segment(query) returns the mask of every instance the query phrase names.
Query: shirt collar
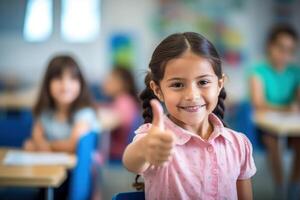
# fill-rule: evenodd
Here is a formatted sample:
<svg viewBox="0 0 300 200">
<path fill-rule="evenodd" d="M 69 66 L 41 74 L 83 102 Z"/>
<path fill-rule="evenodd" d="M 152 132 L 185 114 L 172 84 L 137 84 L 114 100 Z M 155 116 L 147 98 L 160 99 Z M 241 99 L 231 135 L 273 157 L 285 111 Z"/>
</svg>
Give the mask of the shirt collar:
<svg viewBox="0 0 300 200">
<path fill-rule="evenodd" d="M 166 128 L 174 132 L 176 136 L 175 144 L 182 145 L 189 141 L 192 136 L 190 132 L 182 128 L 176 124 L 172 121 L 165 115 L 164 117 L 165 125 Z"/>
<path fill-rule="evenodd" d="M 220 136 L 224 137 L 227 140 L 232 143 L 234 142 L 233 139 L 230 134 L 228 130 L 226 130 L 226 126 L 225 128 L 222 122 L 215 114 L 211 113 L 209 116 L 209 120 L 212 124 L 214 128 L 214 130 L 211 136 L 210 137 L 209 141 L 213 140 Z"/>
<path fill-rule="evenodd" d="M 174 132 L 176 136 L 176 140 L 175 143 L 179 145 L 183 145 L 188 142 L 191 138 L 192 137 L 198 137 L 196 135 L 182 128 L 176 124 L 172 121 L 165 115 L 164 118 L 164 120 L 166 128 Z M 212 141 L 217 138 L 221 136 L 223 137 L 230 142 L 233 143 L 232 138 L 226 129 L 221 121 L 215 114 L 211 113 L 209 116 L 209 120 L 212 124 L 214 128 L 214 130 L 208 141 L 208 142 Z"/>
</svg>

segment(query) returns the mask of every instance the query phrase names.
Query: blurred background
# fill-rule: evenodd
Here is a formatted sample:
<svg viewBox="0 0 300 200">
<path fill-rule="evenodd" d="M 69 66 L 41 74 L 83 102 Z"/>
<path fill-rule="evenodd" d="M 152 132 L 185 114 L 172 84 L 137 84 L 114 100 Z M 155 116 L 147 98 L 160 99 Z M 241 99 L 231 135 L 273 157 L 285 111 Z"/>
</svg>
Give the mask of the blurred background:
<svg viewBox="0 0 300 200">
<path fill-rule="evenodd" d="M 0 146 L 22 147 L 23 140 L 31 135 L 31 120 L 30 109 L 36 100 L 39 87 L 48 62 L 55 55 L 65 53 L 73 55 L 79 63 L 96 102 L 107 102 L 110 98 L 106 98 L 101 86 L 114 66 L 122 66 L 132 72 L 139 92 L 144 88 L 143 81 L 153 50 L 162 39 L 171 33 L 191 31 L 199 32 L 209 39 L 214 44 L 221 55 L 223 63 L 223 68 L 228 78 L 225 85 L 228 94 L 226 120 L 232 128 L 243 132 L 251 139 L 254 146 L 254 155 L 258 171 L 253 180 L 254 195 L 255 199 L 272 199 L 274 191 L 270 171 L 267 163 L 264 149 L 260 147 L 254 136 L 254 127 L 248 107 L 248 88 L 246 78 L 246 72 L 256 62 L 264 58 L 267 33 L 274 24 L 281 22 L 289 22 L 300 34 L 300 1 L 296 0 L 228 0 L 219 1 L 215 0 L 77 0 L 0 0 L 0 126 Z M 106 155 L 99 168 L 97 195 L 109 200 L 114 193 L 135 190 L 130 186 L 134 180 L 135 174 L 127 173 L 120 162 L 108 162 Z M 291 162 L 291 153 L 287 151 L 284 155 L 285 168 L 287 172 Z M 10 188 L 0 188 L 0 198 L 9 199 Z M 105 141 L 98 151 L 107 152 L 108 148 Z M 23 127 L 17 130 L 8 128 L 9 123 Z M 300 64 L 300 53 L 296 51 L 296 63 Z M 102 140 L 109 141 L 109 134 L 103 134 Z"/>
</svg>

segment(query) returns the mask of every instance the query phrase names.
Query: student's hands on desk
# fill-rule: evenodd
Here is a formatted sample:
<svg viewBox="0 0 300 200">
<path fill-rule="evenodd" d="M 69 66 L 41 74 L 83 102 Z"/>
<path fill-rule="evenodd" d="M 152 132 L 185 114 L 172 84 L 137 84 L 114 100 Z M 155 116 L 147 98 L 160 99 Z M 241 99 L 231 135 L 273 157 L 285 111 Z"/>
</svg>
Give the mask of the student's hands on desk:
<svg viewBox="0 0 300 200">
<path fill-rule="evenodd" d="M 171 158 L 173 152 L 174 144 L 174 136 L 173 132 L 170 131 L 165 129 L 163 119 L 164 115 L 163 114 L 163 109 L 159 102 L 156 100 L 152 100 L 151 103 L 153 114 L 152 126 L 147 134 L 144 139 L 144 153 L 145 159 L 150 165 L 159 166 L 160 166 L 167 163 Z"/>
</svg>

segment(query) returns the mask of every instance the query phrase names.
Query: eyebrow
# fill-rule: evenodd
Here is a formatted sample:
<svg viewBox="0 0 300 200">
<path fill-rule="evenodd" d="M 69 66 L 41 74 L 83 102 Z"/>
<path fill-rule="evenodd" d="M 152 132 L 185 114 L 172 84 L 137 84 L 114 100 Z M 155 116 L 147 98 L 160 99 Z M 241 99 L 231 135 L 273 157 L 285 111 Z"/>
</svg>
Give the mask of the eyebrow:
<svg viewBox="0 0 300 200">
<path fill-rule="evenodd" d="M 214 75 L 206 74 L 205 75 L 201 75 L 196 77 L 195 79 L 198 79 L 208 77 L 214 77 Z M 184 78 L 176 77 L 174 77 L 167 80 L 167 81 L 182 80 L 184 80 Z"/>
</svg>

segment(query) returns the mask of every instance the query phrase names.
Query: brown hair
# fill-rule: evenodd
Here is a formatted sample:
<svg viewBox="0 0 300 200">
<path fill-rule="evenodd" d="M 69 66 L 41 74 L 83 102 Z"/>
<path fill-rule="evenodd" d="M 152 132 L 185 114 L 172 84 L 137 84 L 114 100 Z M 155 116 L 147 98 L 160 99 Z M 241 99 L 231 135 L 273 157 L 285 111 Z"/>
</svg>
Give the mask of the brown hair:
<svg viewBox="0 0 300 200">
<path fill-rule="evenodd" d="M 277 24 L 273 26 L 268 34 L 266 46 L 268 47 L 271 44 L 277 39 L 279 35 L 284 34 L 288 35 L 290 37 L 296 42 L 298 41 L 298 36 L 297 32 L 291 25 L 283 23 L 279 24 Z"/>
<path fill-rule="evenodd" d="M 131 71 L 123 66 L 118 65 L 113 69 L 112 73 L 115 73 L 121 80 L 123 84 L 124 88 L 126 91 L 126 93 L 133 97 L 136 102 L 140 102 L 139 101 L 137 94 L 137 90 L 135 82 L 134 77 Z"/>
<path fill-rule="evenodd" d="M 79 80 L 80 84 L 80 92 L 78 96 L 75 100 L 71 105 L 69 112 L 69 118 L 76 111 L 81 108 L 86 107 L 92 107 L 92 103 L 90 94 L 85 80 L 78 64 L 72 56 L 66 55 L 59 55 L 52 58 L 49 63 L 46 70 L 42 83 L 38 99 L 33 109 L 33 113 L 35 117 L 38 117 L 43 111 L 48 110 L 55 110 L 56 106 L 53 98 L 50 92 L 50 84 L 52 80 L 56 78 L 61 76 L 65 70 L 69 70 L 72 74 L 75 77 Z"/>
</svg>

